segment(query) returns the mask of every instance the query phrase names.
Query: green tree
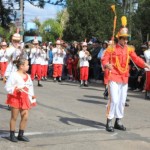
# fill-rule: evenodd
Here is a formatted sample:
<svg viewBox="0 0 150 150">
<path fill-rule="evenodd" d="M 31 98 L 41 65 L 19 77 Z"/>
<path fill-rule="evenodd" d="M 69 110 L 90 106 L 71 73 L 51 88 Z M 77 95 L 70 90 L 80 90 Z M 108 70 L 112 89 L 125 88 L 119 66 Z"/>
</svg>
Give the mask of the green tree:
<svg viewBox="0 0 150 150">
<path fill-rule="evenodd" d="M 9 25 L 9 23 L 11 22 L 10 13 L 11 15 L 11 11 L 8 7 L 7 10 L 4 6 L 4 4 L 3 0 L 0 0 L 0 21 L 1 27 L 6 28 L 4 29 L 8 29 Z"/>
<path fill-rule="evenodd" d="M 149 19 L 150 13 L 150 1 L 148 0 L 149 1 L 145 0 L 140 0 L 139 3 L 139 7 L 137 12 L 133 15 L 132 20 L 133 18 L 133 24 L 134 22 L 133 27 L 134 35 L 133 35 L 138 41 L 142 41 L 143 42 L 147 40 L 147 35 L 149 34 L 150 36 L 150 23 Z"/>
<path fill-rule="evenodd" d="M 50 41 L 54 42 L 57 38 L 62 38 L 63 34 L 63 30 L 65 29 L 67 20 L 68 20 L 68 13 L 66 9 L 63 10 L 59 12 L 58 13 L 56 19 L 51 19 L 45 20 L 42 24 L 38 18 L 33 19 L 32 22 L 36 24 L 37 30 L 33 32 L 32 33 L 28 31 L 29 32 L 25 32 L 25 35 L 38 35 L 42 36 L 43 42 Z"/>
<path fill-rule="evenodd" d="M 4 39 L 7 43 L 8 42 L 10 41 L 11 33 L 6 29 L 2 27 L 0 27 L 0 35 L 3 41 Z"/>
<path fill-rule="evenodd" d="M 103 40 L 106 39 L 110 39 L 112 35 L 113 23 L 113 19 L 114 15 L 111 10 L 110 6 L 115 3 L 111 0 L 77 0 L 71 1 L 73 0 L 67 0 L 67 8 L 69 15 L 69 20 L 67 23 L 66 29 L 64 32 L 64 39 L 67 40 L 77 40 L 82 41 L 86 38 L 90 38 L 93 36 L 95 36 Z M 120 16 L 124 13 L 119 9 L 121 9 L 119 5 L 117 8 L 118 19 L 118 24 L 120 27 Z"/>
<path fill-rule="evenodd" d="M 41 32 L 43 36 L 41 37 L 43 37 L 43 41 L 54 41 L 54 39 L 61 37 L 62 37 L 62 31 L 63 31 L 62 27 L 60 23 L 54 19 L 49 19 L 45 21 L 44 21 L 40 29 L 40 34 Z"/>
<path fill-rule="evenodd" d="M 36 26 L 37 29 L 36 30 L 35 34 L 38 35 L 41 33 L 39 32 L 42 25 L 39 19 L 37 17 L 32 20 L 32 21 Z"/>
</svg>

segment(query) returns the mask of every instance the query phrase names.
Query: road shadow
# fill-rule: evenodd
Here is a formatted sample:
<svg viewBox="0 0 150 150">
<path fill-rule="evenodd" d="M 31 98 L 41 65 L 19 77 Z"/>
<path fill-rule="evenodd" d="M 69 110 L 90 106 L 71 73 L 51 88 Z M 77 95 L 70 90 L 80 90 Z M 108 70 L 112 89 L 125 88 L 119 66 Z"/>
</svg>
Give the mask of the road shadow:
<svg viewBox="0 0 150 150">
<path fill-rule="evenodd" d="M 60 83 L 60 85 L 64 85 L 71 86 L 80 86 L 77 84 L 71 84 L 67 83 L 69 84 L 65 83 Z"/>
<path fill-rule="evenodd" d="M 91 120 L 80 118 L 72 118 L 57 116 L 59 117 L 59 121 L 67 125 L 72 125 L 69 123 L 73 123 L 82 125 L 91 127 L 96 128 L 106 127 L 105 126 L 105 124 L 100 122 L 98 122 Z"/>
<path fill-rule="evenodd" d="M 128 95 L 128 97 L 132 97 L 135 98 L 142 100 L 140 99 L 145 100 L 145 93 L 139 92 L 129 92 Z M 134 94 L 133 95 L 133 93 L 134 93 Z"/>
<path fill-rule="evenodd" d="M 7 106 L 5 105 L 1 105 L 0 103 L 0 109 L 10 110 L 11 109 Z"/>
<path fill-rule="evenodd" d="M 104 99 L 104 97 L 98 96 L 85 95 L 83 96 L 85 97 L 97 99 Z"/>
<path fill-rule="evenodd" d="M 76 99 L 79 101 L 88 103 L 97 104 L 107 105 L 107 102 L 104 102 L 92 100 L 88 100 L 80 99 Z"/>
<path fill-rule="evenodd" d="M 90 87 L 81 87 L 79 88 L 89 90 L 100 91 L 104 91 L 104 90 L 93 88 L 89 86 Z"/>
<path fill-rule="evenodd" d="M 0 130 L 0 138 L 7 139 L 5 140 L 10 140 L 10 131 L 6 130 Z"/>
</svg>

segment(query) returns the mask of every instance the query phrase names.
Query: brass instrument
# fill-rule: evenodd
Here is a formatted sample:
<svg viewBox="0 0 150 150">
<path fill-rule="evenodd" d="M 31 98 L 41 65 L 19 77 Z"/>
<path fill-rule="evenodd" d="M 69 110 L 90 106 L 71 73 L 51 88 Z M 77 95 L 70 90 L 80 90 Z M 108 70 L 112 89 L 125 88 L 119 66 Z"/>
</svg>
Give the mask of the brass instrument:
<svg viewBox="0 0 150 150">
<path fill-rule="evenodd" d="M 86 50 L 85 53 L 87 56 L 91 56 L 91 53 L 90 55 L 89 51 Z"/>
</svg>

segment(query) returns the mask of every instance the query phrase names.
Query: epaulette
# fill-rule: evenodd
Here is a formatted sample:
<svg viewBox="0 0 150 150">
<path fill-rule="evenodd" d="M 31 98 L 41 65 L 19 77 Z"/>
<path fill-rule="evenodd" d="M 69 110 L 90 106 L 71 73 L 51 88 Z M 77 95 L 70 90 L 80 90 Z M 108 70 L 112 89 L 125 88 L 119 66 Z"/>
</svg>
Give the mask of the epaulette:
<svg viewBox="0 0 150 150">
<path fill-rule="evenodd" d="M 132 45 L 128 45 L 128 51 L 131 52 L 135 51 L 135 47 Z"/>
<path fill-rule="evenodd" d="M 114 51 L 114 46 L 116 45 L 109 45 L 106 50 L 111 53 Z"/>
</svg>

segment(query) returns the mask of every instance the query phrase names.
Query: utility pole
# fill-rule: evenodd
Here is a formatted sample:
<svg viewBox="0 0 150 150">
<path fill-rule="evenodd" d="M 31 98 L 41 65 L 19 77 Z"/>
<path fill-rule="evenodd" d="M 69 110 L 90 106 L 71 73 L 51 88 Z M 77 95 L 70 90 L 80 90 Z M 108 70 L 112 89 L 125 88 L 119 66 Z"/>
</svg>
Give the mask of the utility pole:
<svg viewBox="0 0 150 150">
<path fill-rule="evenodd" d="M 20 24 L 21 37 L 21 41 L 23 41 L 23 37 L 24 29 L 23 24 L 23 20 L 24 16 L 23 18 L 24 14 L 24 7 L 23 9 L 24 4 L 24 0 L 20 0 L 20 11 L 21 17 L 20 15 L 20 20 L 21 26 Z"/>
</svg>

